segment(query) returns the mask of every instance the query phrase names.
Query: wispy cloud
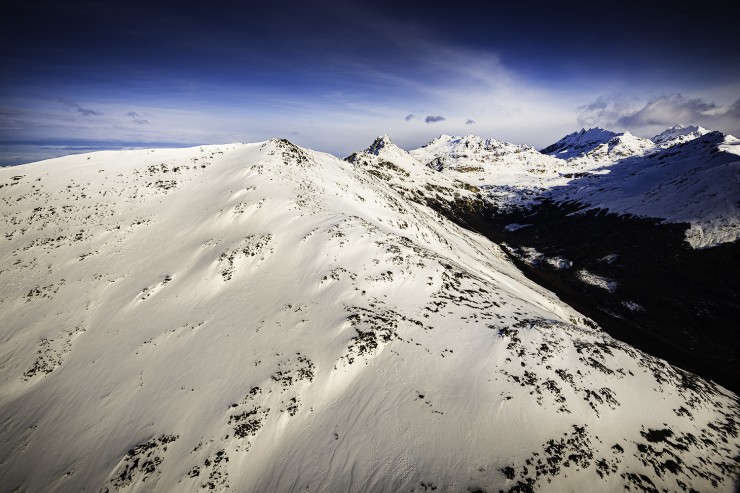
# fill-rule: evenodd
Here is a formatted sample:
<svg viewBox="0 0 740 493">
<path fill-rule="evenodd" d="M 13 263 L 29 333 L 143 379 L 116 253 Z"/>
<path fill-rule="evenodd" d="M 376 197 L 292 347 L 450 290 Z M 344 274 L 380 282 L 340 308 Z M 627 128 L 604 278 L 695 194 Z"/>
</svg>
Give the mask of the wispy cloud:
<svg viewBox="0 0 740 493">
<path fill-rule="evenodd" d="M 74 109 L 78 113 L 85 117 L 94 116 L 102 116 L 103 113 L 87 108 L 82 107 L 74 101 L 67 100 L 60 97 L 57 99 L 68 107 Z"/>
<path fill-rule="evenodd" d="M 413 114 L 409 114 L 405 117 L 405 121 L 410 121 L 418 118 L 418 116 L 412 113 Z"/>
<path fill-rule="evenodd" d="M 129 112 L 125 114 L 130 117 L 134 123 L 141 125 L 149 125 L 149 121 L 137 113 L 133 111 Z"/>
<path fill-rule="evenodd" d="M 465 125 L 474 125 L 476 122 L 472 119 L 467 119 L 465 123 Z"/>
</svg>

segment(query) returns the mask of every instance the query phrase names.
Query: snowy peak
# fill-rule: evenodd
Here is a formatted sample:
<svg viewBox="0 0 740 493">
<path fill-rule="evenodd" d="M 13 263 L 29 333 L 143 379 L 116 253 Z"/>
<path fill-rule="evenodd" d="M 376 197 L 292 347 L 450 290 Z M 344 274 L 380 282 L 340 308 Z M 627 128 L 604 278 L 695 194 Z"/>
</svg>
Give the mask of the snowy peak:
<svg viewBox="0 0 740 493">
<path fill-rule="evenodd" d="M 356 165 L 389 161 L 395 162 L 400 161 L 406 166 L 420 166 L 406 151 L 395 145 L 387 134 L 376 138 L 367 148 L 362 151 L 353 153 L 344 160 Z"/>
<path fill-rule="evenodd" d="M 374 141 L 365 151 L 370 154 L 379 155 L 383 149 L 392 149 L 394 150 L 398 148 L 391 140 L 387 134 L 377 137 Z"/>
<path fill-rule="evenodd" d="M 509 168 L 524 168 L 539 167 L 543 164 L 543 160 L 552 165 L 551 158 L 542 155 L 530 146 L 509 143 L 490 138 L 486 139 L 470 134 L 463 136 L 450 136 L 444 134 L 419 149 L 412 150 L 408 152 L 419 161 L 429 167 L 438 171 L 448 170 L 464 173 L 481 173 L 488 174 L 496 169 Z"/>
<path fill-rule="evenodd" d="M 529 202 L 529 197 L 537 190 L 542 188 L 545 181 L 559 176 L 565 161 L 540 153 L 531 146 L 514 144 L 490 138 L 486 139 L 475 135 L 453 136 L 444 134 L 419 149 L 411 150 L 409 154 L 430 169 L 461 182 L 467 183 L 474 187 L 486 189 L 487 200 L 498 207 L 507 207 L 515 203 Z"/>
<path fill-rule="evenodd" d="M 629 132 L 617 133 L 600 128 L 582 129 L 564 137 L 557 142 L 541 150 L 542 153 L 564 159 L 584 163 L 591 161 L 595 164 L 605 164 L 632 156 L 643 155 L 657 146 L 662 149 L 690 141 L 708 133 L 708 129 L 698 126 L 690 126 L 676 125 L 650 139 L 635 136 Z"/>
<path fill-rule="evenodd" d="M 567 136 L 557 143 L 541 151 L 549 155 L 555 155 L 572 163 L 585 167 L 591 167 L 601 165 L 608 165 L 629 157 L 644 155 L 656 146 L 651 140 L 636 136 L 627 131 L 618 134 L 602 129 L 592 129 Z"/>
<path fill-rule="evenodd" d="M 364 172 L 387 183 L 397 192 L 413 201 L 448 208 L 453 204 L 464 207 L 481 207 L 480 198 L 475 195 L 478 191 L 476 187 L 436 172 L 423 165 L 413 155 L 393 144 L 387 134 L 379 137 L 367 148 L 363 151 L 351 154 L 344 160 L 359 168 Z M 433 199 L 426 196 L 431 189 L 437 193 Z"/>
<path fill-rule="evenodd" d="M 595 157 L 602 155 L 611 159 L 618 159 L 638 155 L 642 155 L 653 147 L 653 142 L 649 139 L 642 138 L 634 135 L 627 131 L 623 133 L 615 136 L 607 142 L 605 148 L 602 146 L 597 147 L 591 154 Z"/>
<path fill-rule="evenodd" d="M 661 133 L 653 137 L 651 140 L 656 144 L 663 148 L 669 147 L 677 144 L 684 143 L 702 136 L 710 132 L 706 129 L 700 126 L 684 126 L 679 124 L 667 129 Z"/>
<path fill-rule="evenodd" d="M 601 145 L 606 143 L 619 134 L 599 127 L 595 128 L 585 129 L 567 135 L 555 143 L 541 150 L 542 153 L 558 157 L 564 159 L 569 159 L 589 152 Z"/>
<path fill-rule="evenodd" d="M 445 154 L 453 156 L 461 157 L 476 153 L 489 152 L 494 152 L 500 155 L 517 150 L 527 150 L 532 149 L 530 146 L 513 144 L 490 138 L 486 139 L 473 134 L 468 134 L 464 136 L 454 136 L 444 134 L 419 149 L 411 151 L 412 155 L 423 150 L 437 154 Z"/>
<path fill-rule="evenodd" d="M 419 165 L 409 153 L 392 142 L 389 136 L 386 134 L 376 138 L 371 145 L 364 150 L 358 153 L 354 153 L 345 159 L 345 160 L 354 164 L 358 164 L 369 159 L 372 161 L 378 161 L 378 160 L 395 162 L 399 161 L 405 166 L 417 166 Z"/>
<path fill-rule="evenodd" d="M 461 138 L 456 136 L 445 134 L 440 134 L 440 136 L 434 139 L 428 143 L 421 147 L 424 148 L 441 145 L 446 144 L 456 139 Z"/>
</svg>

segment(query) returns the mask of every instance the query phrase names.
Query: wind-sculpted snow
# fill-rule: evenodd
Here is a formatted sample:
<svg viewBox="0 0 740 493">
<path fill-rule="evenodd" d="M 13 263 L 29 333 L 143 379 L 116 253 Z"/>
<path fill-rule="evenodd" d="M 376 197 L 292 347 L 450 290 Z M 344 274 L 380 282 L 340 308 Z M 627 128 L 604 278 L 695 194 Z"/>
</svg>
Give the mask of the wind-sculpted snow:
<svg viewBox="0 0 740 493">
<path fill-rule="evenodd" d="M 595 324 L 520 274 L 497 245 L 448 221 L 436 210 L 481 207 L 484 200 L 478 188 L 433 171 L 409 156 L 397 163 L 368 151 L 344 161 L 298 147 L 282 139 L 262 143 L 173 150 L 104 152 L 70 157 L 0 170 L 3 236 L 0 245 L 0 443 L 0 482 L 7 491 L 540 491 L 602 490 L 733 491 L 738 478 L 740 404 L 735 394 L 608 337 Z"/>
</svg>

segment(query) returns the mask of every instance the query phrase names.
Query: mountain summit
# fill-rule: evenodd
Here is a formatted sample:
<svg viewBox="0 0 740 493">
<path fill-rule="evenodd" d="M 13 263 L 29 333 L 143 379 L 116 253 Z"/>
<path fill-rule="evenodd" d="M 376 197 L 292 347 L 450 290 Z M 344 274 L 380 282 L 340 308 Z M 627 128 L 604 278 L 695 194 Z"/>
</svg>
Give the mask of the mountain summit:
<svg viewBox="0 0 740 493">
<path fill-rule="evenodd" d="M 384 149 L 389 149 L 398 148 L 391 141 L 391 140 L 387 134 L 377 137 L 374 141 L 366 150 L 367 153 L 377 155 Z"/>
</svg>

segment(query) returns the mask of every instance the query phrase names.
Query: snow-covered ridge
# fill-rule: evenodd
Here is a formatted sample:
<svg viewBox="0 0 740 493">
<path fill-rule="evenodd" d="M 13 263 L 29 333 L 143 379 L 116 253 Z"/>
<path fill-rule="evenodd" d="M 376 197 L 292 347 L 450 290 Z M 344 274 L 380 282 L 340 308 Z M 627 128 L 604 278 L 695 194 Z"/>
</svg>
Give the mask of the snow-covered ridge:
<svg viewBox="0 0 740 493">
<path fill-rule="evenodd" d="M 442 135 L 423 147 L 409 151 L 410 155 L 428 167 L 457 180 L 482 188 L 491 200 L 498 206 L 504 207 L 511 203 L 526 203 L 529 196 L 544 188 L 548 181 L 560 179 L 562 173 L 567 172 L 563 167 L 567 162 L 540 153 L 530 146 L 513 144 L 492 139 L 484 139 L 475 135 L 457 136 Z"/>
<path fill-rule="evenodd" d="M 593 168 L 597 165 L 612 164 L 629 157 L 647 155 L 655 146 L 652 140 L 636 136 L 628 132 L 617 134 L 601 129 L 592 129 L 585 132 L 581 138 L 578 133 L 572 140 L 567 136 L 562 144 L 554 144 L 556 150 L 548 153 L 568 160 L 571 165 L 579 166 L 585 169 Z"/>
<path fill-rule="evenodd" d="M 571 161 L 585 163 L 589 162 L 603 164 L 617 161 L 628 157 L 645 155 L 658 149 L 663 149 L 692 140 L 708 133 L 708 129 L 698 126 L 690 126 L 676 125 L 649 139 L 638 137 L 628 132 L 617 133 L 597 127 L 578 131 L 564 137 L 557 142 L 541 150 L 542 153 Z"/>
<path fill-rule="evenodd" d="M 651 140 L 639 137 L 626 131 L 613 137 L 607 142 L 596 147 L 581 157 L 574 158 L 575 161 L 589 161 L 592 163 L 606 163 L 615 162 L 625 158 L 644 155 L 653 149 L 654 145 Z"/>
<path fill-rule="evenodd" d="M 543 154 L 553 155 L 562 159 L 569 159 L 579 155 L 588 153 L 598 146 L 606 143 L 619 134 L 597 127 L 596 128 L 584 129 L 567 135 L 555 143 L 541 150 Z"/>
<path fill-rule="evenodd" d="M 406 198 L 424 204 L 433 204 L 444 208 L 457 207 L 471 208 L 482 207 L 484 199 L 479 195 L 479 189 L 473 185 L 438 173 L 423 165 L 409 153 L 395 145 L 388 136 L 384 135 L 377 138 L 369 147 L 362 151 L 348 156 L 345 160 L 360 168 L 365 172 L 385 181 L 391 187 Z"/>
<path fill-rule="evenodd" d="M 19 491 L 356 491 L 595 490 L 648 488 L 732 491 L 737 484 L 738 396 L 612 339 L 556 297 L 525 278 L 495 244 L 448 221 L 399 187 L 442 194 L 410 185 L 412 177 L 464 194 L 452 179 L 413 160 L 384 169 L 382 154 L 359 153 L 351 163 L 277 139 L 262 143 L 173 150 L 103 152 L 68 157 L 0 170 L 0 311 L 2 315 L 0 355 L 0 482 Z"/>
<path fill-rule="evenodd" d="M 490 165 L 501 167 L 541 167 L 548 164 L 554 166 L 557 161 L 544 156 L 528 145 L 520 145 L 499 141 L 495 139 L 486 139 L 470 134 L 463 136 L 452 136 L 444 134 L 422 147 L 408 152 L 417 160 L 438 171 L 449 169 L 468 173 L 484 172 L 486 167 Z"/>
<path fill-rule="evenodd" d="M 644 157 L 632 157 L 607 168 L 601 173 L 584 176 L 563 187 L 556 187 L 547 192 L 548 197 L 561 202 L 576 201 L 592 209 L 604 209 L 614 213 L 656 218 L 675 223 L 688 223 L 687 240 L 693 248 L 703 248 L 729 242 L 735 242 L 740 236 L 740 148 L 738 139 L 716 132 L 711 132 Z"/>
<path fill-rule="evenodd" d="M 382 135 L 384 136 L 380 136 L 375 139 L 375 141 L 364 151 L 370 154 L 379 155 L 384 149 L 386 153 L 387 152 L 392 149 L 397 148 L 397 146 L 391 142 L 390 137 L 386 134 Z"/>
<path fill-rule="evenodd" d="M 675 125 L 675 126 L 667 129 L 661 133 L 653 137 L 651 140 L 661 148 L 666 148 L 678 144 L 684 143 L 709 133 L 708 130 L 700 126 L 691 126 Z"/>
<path fill-rule="evenodd" d="M 442 135 L 423 147 L 408 152 L 402 151 L 407 161 L 407 155 L 444 175 L 478 187 L 497 208 L 530 207 L 547 198 L 582 201 L 589 208 L 600 205 L 611 211 L 656 218 L 671 222 L 685 222 L 690 225 L 686 240 L 696 249 L 734 241 L 740 236 L 738 212 L 736 205 L 740 199 L 735 164 L 729 163 L 737 151 L 734 137 L 715 132 L 711 133 L 701 127 L 676 125 L 650 140 L 638 137 L 628 132 L 616 133 L 599 128 L 574 132 L 539 153 L 532 148 L 469 135 L 463 137 Z M 386 152 L 386 160 L 394 162 L 395 156 Z M 614 202 L 615 193 L 623 196 L 618 202 Z M 727 165 L 723 168 L 713 169 L 720 162 Z M 724 156 L 718 162 L 715 153 Z"/>
</svg>

